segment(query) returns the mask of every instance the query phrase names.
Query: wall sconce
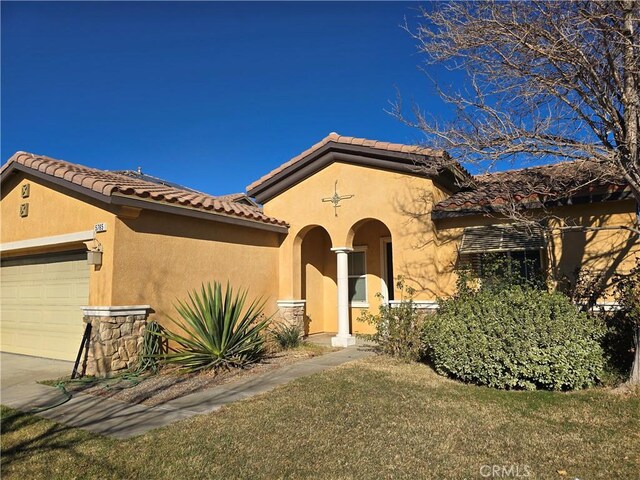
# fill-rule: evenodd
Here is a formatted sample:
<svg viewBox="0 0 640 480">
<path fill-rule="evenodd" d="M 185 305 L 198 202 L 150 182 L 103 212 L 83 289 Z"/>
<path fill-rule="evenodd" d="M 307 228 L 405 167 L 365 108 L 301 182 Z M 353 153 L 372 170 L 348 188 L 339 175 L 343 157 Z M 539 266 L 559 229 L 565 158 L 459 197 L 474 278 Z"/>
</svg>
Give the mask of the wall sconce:
<svg viewBox="0 0 640 480">
<path fill-rule="evenodd" d="M 87 254 L 87 261 L 88 265 L 100 266 L 102 263 L 102 257 L 103 253 L 100 251 L 88 251 Z"/>
<path fill-rule="evenodd" d="M 87 261 L 88 265 L 93 265 L 97 267 L 101 266 L 102 264 L 103 248 L 101 243 L 96 239 L 95 239 L 88 242 L 84 242 L 88 250 L 87 255 Z"/>
</svg>

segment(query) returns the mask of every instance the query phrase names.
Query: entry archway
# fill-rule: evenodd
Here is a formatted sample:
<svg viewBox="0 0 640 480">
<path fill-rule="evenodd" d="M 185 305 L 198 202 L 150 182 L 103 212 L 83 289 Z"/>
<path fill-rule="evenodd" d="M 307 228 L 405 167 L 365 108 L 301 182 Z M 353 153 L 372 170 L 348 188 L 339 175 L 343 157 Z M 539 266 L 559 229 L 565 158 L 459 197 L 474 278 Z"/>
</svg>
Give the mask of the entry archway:
<svg viewBox="0 0 640 480">
<path fill-rule="evenodd" d="M 390 229 L 380 220 L 373 218 L 365 218 L 355 223 L 351 228 L 347 237 L 348 245 L 354 250 L 353 259 L 349 265 L 350 269 L 349 276 L 352 280 L 356 275 L 366 276 L 366 299 L 363 299 L 362 288 L 357 288 L 358 281 L 350 280 L 349 298 L 353 306 L 360 302 L 369 306 L 375 303 L 376 294 L 380 293 L 385 302 L 395 299 L 394 285 L 393 250 L 393 241 Z M 353 270 L 360 267 L 360 271 Z M 364 253 L 358 255 L 359 251 Z"/>
<path fill-rule="evenodd" d="M 306 335 L 325 332 L 333 332 L 337 330 L 337 310 L 336 267 L 335 258 L 331 251 L 332 242 L 329 234 L 322 226 L 309 226 L 301 231 L 297 239 L 300 255 L 300 298 L 305 301 L 304 331 Z"/>
<path fill-rule="evenodd" d="M 382 221 L 372 218 L 366 218 L 353 225 L 349 232 L 347 239 L 348 245 L 354 250 L 349 253 L 349 268 L 348 275 L 349 290 L 350 324 L 351 332 L 358 333 L 370 333 L 372 327 L 368 325 L 359 323 L 357 319 L 365 308 L 376 312 L 381 302 L 387 302 L 395 300 L 392 232 Z"/>
</svg>

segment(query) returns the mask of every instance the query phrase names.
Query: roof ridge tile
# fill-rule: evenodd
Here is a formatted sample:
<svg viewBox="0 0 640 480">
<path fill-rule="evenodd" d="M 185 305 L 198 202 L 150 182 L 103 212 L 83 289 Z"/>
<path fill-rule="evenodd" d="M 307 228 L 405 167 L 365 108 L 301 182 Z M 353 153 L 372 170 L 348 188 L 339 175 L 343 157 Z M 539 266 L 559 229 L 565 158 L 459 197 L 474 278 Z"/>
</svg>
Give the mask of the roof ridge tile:
<svg viewBox="0 0 640 480">
<path fill-rule="evenodd" d="M 431 149 L 417 145 L 394 144 L 389 142 L 369 139 L 358 137 L 342 136 L 332 131 L 330 134 L 315 144 L 274 169 L 246 187 L 246 191 L 250 191 L 279 174 L 288 168 L 319 149 L 331 142 L 348 145 L 360 146 L 389 151 L 394 151 L 400 153 L 416 153 L 421 155 L 436 156 L 442 156 L 446 153 L 442 150 Z"/>
</svg>

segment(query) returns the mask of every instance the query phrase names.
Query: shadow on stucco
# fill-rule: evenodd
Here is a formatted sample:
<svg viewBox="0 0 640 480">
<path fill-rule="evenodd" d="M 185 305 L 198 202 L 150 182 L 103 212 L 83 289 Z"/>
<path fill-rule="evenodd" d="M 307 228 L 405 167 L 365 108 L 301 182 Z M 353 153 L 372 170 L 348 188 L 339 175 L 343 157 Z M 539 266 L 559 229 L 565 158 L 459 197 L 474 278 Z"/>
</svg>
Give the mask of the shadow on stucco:
<svg viewBox="0 0 640 480">
<path fill-rule="evenodd" d="M 591 279 L 593 301 L 610 294 L 611 282 L 615 275 L 628 269 L 630 258 L 640 254 L 640 246 L 637 233 L 615 227 L 630 211 L 628 203 L 566 206 L 559 210 L 545 213 L 552 219 L 563 217 L 570 226 L 580 228 L 575 230 L 558 229 L 552 220 L 545 221 L 548 225 L 546 254 L 548 261 L 549 280 L 561 290 L 567 292 L 575 290 L 578 272 L 587 273 Z M 419 254 L 417 259 L 405 262 L 400 273 L 419 293 L 434 298 L 451 294 L 455 288 L 455 271 L 459 262 L 458 247 L 465 227 L 504 223 L 511 220 L 497 215 L 452 218 L 433 220 L 431 216 L 432 206 L 440 200 L 438 193 L 424 189 L 417 189 L 413 191 L 407 191 L 405 197 L 395 199 L 395 210 L 406 219 L 402 234 L 411 240 L 411 248 Z M 608 229 L 597 229 L 604 226 Z"/>
</svg>

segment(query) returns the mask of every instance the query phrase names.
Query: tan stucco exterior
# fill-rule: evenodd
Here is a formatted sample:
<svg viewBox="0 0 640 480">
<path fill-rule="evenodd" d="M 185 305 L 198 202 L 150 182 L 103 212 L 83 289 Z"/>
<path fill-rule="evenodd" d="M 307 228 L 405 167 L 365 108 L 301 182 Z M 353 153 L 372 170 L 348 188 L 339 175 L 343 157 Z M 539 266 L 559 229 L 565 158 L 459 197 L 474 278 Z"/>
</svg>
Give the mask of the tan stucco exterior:
<svg viewBox="0 0 640 480">
<path fill-rule="evenodd" d="M 115 214 L 105 204 L 82 195 L 56 187 L 50 183 L 22 173 L 17 173 L 8 178 L 2 185 L 2 198 L 0 208 L 2 227 L 0 231 L 0 243 L 4 244 L 12 242 L 42 238 L 93 230 L 96 223 L 106 223 L 108 231 L 96 234 L 96 238 L 103 247 L 103 258 L 101 267 L 86 266 L 91 270 L 90 279 L 90 291 L 87 305 L 110 305 L 113 285 L 113 268 L 115 237 Z M 80 249 L 86 249 L 86 245 L 80 241 L 72 244 L 51 245 L 3 253 L 2 257 L 25 255 Z M 24 203 L 29 203 L 29 212 L 27 217 L 20 217 L 20 205 Z M 30 193 L 28 198 L 21 198 L 21 187 L 29 183 Z"/>
<path fill-rule="evenodd" d="M 367 293 L 369 310 L 376 310 L 381 302 L 375 295 L 382 290 L 381 238 L 391 236 L 393 248 L 393 269 L 395 277 L 402 276 L 408 285 L 416 290 L 416 301 L 435 301 L 438 297 L 452 294 L 455 289 L 455 267 L 458 261 L 458 251 L 464 227 L 502 223 L 507 220 L 493 217 L 473 216 L 434 221 L 431 216 L 432 205 L 448 195 L 445 189 L 428 178 L 337 162 L 315 173 L 266 202 L 264 206 L 266 214 L 287 220 L 291 224 L 290 233 L 280 247 L 280 261 L 279 294 L 281 299 L 305 299 L 309 333 L 337 331 L 336 259 L 331 247 L 365 247 L 367 251 Z M 560 229 L 558 221 L 549 222 L 550 231 L 543 259 L 548 270 L 550 283 L 556 285 L 568 278 L 573 282 L 577 268 L 605 274 L 610 278 L 613 273 L 629 271 L 640 252 L 640 245 L 634 233 L 617 227 L 635 225 L 635 204 L 631 199 L 613 202 L 581 204 L 558 208 L 553 214 L 565 219 L 564 225 L 612 228 L 608 230 L 577 232 Z M 363 308 L 351 307 L 351 333 L 369 332 L 372 328 L 357 321 Z M 337 218 L 332 204 L 321 201 L 333 194 L 336 180 L 339 195 L 354 195 L 349 199 L 341 200 Z"/>
<path fill-rule="evenodd" d="M 4 244 L 92 230 L 96 223 L 105 223 L 108 229 L 94 237 L 103 250 L 102 266 L 90 268 L 90 291 L 87 306 L 151 305 L 152 317 L 166 324 L 168 317 L 174 315 L 174 302 L 205 281 L 229 281 L 235 288 L 248 287 L 252 298 L 264 297 L 268 315 L 276 311 L 276 301 L 306 301 L 305 317 L 307 333 L 337 332 L 337 322 L 336 248 L 358 248 L 366 250 L 367 302 L 350 308 L 350 332 L 370 332 L 372 327 L 357 321 L 364 308 L 375 311 L 381 303 L 376 294 L 393 287 L 384 274 L 383 242 L 391 239 L 394 277 L 402 276 L 416 292 L 416 299 L 427 303 L 454 292 L 456 276 L 454 272 L 463 228 L 469 226 L 497 223 L 500 219 L 477 216 L 432 220 L 432 205 L 449 195 L 445 187 L 425 176 L 336 161 L 313 173 L 264 202 L 264 214 L 289 222 L 289 234 L 216 221 L 215 216 L 197 218 L 150 209 L 115 206 L 21 172 L 9 176 L 2 186 L 0 243 Z M 557 229 L 553 222 L 546 249 L 551 282 L 557 283 L 580 267 L 610 274 L 630 269 L 640 251 L 637 236 L 616 226 L 635 224 L 635 203 L 629 200 L 562 207 L 555 213 L 572 224 L 588 227 L 613 227 L 609 230 L 570 232 Z M 3 258 L 86 248 L 82 241 L 60 245 L 12 250 L 2 254 Z M 340 202 L 337 209 L 322 200 L 332 196 L 337 181 L 337 194 L 353 196 Z M 19 214 L 20 204 L 29 202 L 29 216 L 22 218 Z M 30 196 L 21 198 L 21 185 L 30 183 Z M 397 301 L 401 292 L 395 291 Z"/>
<path fill-rule="evenodd" d="M 640 255 L 640 245 L 637 234 L 622 227 L 631 227 L 635 226 L 636 209 L 634 200 L 623 200 L 603 203 L 589 203 L 559 207 L 544 213 L 545 217 L 549 217 L 546 246 L 543 256 L 550 286 L 566 287 L 568 282 L 575 283 L 576 273 L 580 269 L 591 276 L 602 274 L 605 281 L 610 281 L 615 273 L 627 273 L 635 264 L 635 258 Z M 506 223 L 504 218 L 481 216 L 467 216 L 465 217 L 439 220 L 435 222 L 442 249 L 455 257 L 457 249 L 464 227 Z M 600 300 L 611 301 L 610 291 Z M 571 227 L 581 227 L 579 231 L 571 230 Z M 598 230 L 588 230 L 588 228 L 598 228 Z"/>
<path fill-rule="evenodd" d="M 188 293 L 205 282 L 221 281 L 224 285 L 228 281 L 235 289 L 244 288 L 249 289 L 251 299 L 261 297 L 267 301 L 266 314 L 274 313 L 277 296 L 278 252 L 281 234 L 239 226 L 173 215 L 165 213 L 142 210 L 137 219 L 116 219 L 115 230 L 116 244 L 114 252 L 114 268 L 112 305 L 150 304 L 155 312 L 152 316 L 161 320 L 176 313 L 173 307 L 176 299 L 185 299 Z"/>
<path fill-rule="evenodd" d="M 267 302 L 266 314 L 274 313 L 277 294 L 278 248 L 282 234 L 235 225 L 145 210 L 138 211 L 109 205 L 44 181 L 20 173 L 12 176 L 2 186 L 1 213 L 2 217 L 1 244 L 93 230 L 96 223 L 106 223 L 107 231 L 95 235 L 103 250 L 102 266 L 86 266 L 90 271 L 90 293 L 85 304 L 93 306 L 150 305 L 152 309 L 151 317 L 166 323 L 167 316 L 175 316 L 174 304 L 177 298 L 184 299 L 189 291 L 200 286 L 202 282 L 218 280 L 224 283 L 228 281 L 236 288 L 249 288 L 251 298 L 263 297 Z M 87 248 L 83 241 L 67 244 L 12 250 L 1 255 L 5 258 Z M 29 202 L 29 215 L 21 219 L 19 212 L 20 204 Z M 24 200 L 21 196 L 21 185 L 30 183 L 30 196 Z"/>
<path fill-rule="evenodd" d="M 445 254 L 438 249 L 430 214 L 432 205 L 447 194 L 429 178 L 344 163 L 333 163 L 266 202 L 263 209 L 267 215 L 285 219 L 290 223 L 290 232 L 280 247 L 280 262 L 279 291 L 280 299 L 303 299 L 303 289 L 307 300 L 307 311 L 311 318 L 310 331 L 335 332 L 337 327 L 335 281 L 335 255 L 329 248 L 367 246 L 367 292 L 369 309 L 377 310 L 380 300 L 374 295 L 381 291 L 380 238 L 390 236 L 392 241 L 394 274 L 404 276 L 418 292 L 417 299 L 435 300 L 438 296 L 451 291 L 454 279 L 450 272 L 451 255 Z M 332 203 L 321 200 L 333 195 L 336 180 L 338 194 L 354 196 L 340 202 L 336 217 Z M 356 333 L 369 331 L 366 325 L 356 322 L 363 308 L 351 308 L 352 329 Z M 307 240 L 307 233 L 314 232 L 313 227 L 321 227 L 328 233 L 321 243 L 316 234 Z M 322 276 L 324 304 L 321 311 L 316 298 Z M 324 275 L 320 275 L 317 265 L 321 262 L 324 267 Z M 309 283 L 303 285 L 303 267 Z M 307 249 L 312 257 L 302 255 Z M 321 315 L 324 321 L 318 322 L 317 318 Z M 304 245 L 311 241 L 315 245 Z"/>
<path fill-rule="evenodd" d="M 550 222 L 550 236 L 547 251 L 551 278 L 554 284 L 563 284 L 567 278 L 572 283 L 575 279 L 575 273 L 580 269 L 588 275 L 602 275 L 604 281 L 610 280 L 615 273 L 627 273 L 635 264 L 636 257 L 640 257 L 640 245 L 637 234 L 617 227 L 633 227 L 636 216 L 636 206 L 633 200 L 565 207 L 557 211 L 556 216 L 567 220 L 563 222 L 556 220 Z M 588 228 L 610 228 L 597 230 L 568 231 L 558 228 L 568 224 Z M 609 291 L 603 300 L 611 300 Z"/>
</svg>

